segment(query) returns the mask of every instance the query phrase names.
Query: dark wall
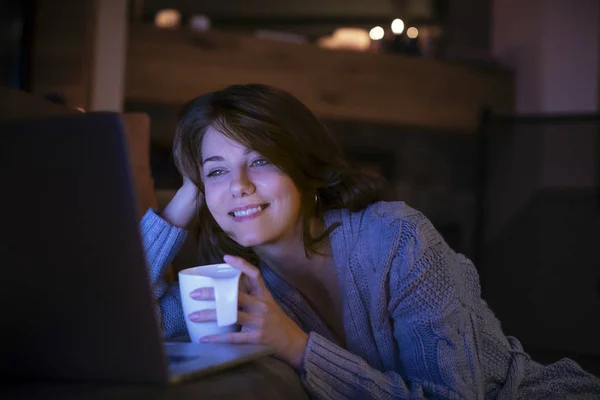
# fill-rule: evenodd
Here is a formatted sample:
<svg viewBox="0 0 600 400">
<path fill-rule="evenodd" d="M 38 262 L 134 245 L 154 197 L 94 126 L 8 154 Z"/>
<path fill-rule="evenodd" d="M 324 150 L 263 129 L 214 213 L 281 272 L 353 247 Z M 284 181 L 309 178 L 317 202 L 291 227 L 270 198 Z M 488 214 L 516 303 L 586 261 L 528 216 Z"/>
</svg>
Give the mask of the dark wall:
<svg viewBox="0 0 600 400">
<path fill-rule="evenodd" d="M 424 213 L 432 222 L 453 249 L 470 257 L 474 256 L 473 239 L 474 229 L 476 225 L 477 177 L 477 149 L 478 142 L 476 136 L 460 132 L 350 121 L 326 121 L 328 126 L 337 138 L 351 162 L 358 167 L 375 169 L 387 178 L 391 185 L 391 199 L 402 201 Z"/>
<path fill-rule="evenodd" d="M 578 353 L 600 356 L 600 255 L 600 200 L 599 196 L 600 138 L 600 116 L 576 117 L 550 117 L 510 119 L 493 123 L 488 131 L 489 168 L 486 207 L 484 255 L 481 271 L 484 297 L 502 322 L 506 333 L 518 337 L 527 348 L 539 348 L 562 352 L 563 357 Z"/>
<path fill-rule="evenodd" d="M 31 22 L 33 15 L 34 1 L 5 0 L 0 2 L 0 85 L 7 86 L 18 89 L 27 89 L 28 83 L 28 60 L 29 42 L 31 35 Z"/>
</svg>

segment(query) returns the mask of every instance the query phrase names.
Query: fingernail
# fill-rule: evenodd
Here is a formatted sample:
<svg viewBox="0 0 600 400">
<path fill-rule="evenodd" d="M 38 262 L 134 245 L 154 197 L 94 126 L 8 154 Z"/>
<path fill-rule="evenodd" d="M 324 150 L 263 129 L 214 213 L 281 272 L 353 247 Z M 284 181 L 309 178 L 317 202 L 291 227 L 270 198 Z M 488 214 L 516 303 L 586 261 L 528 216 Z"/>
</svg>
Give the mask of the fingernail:
<svg viewBox="0 0 600 400">
<path fill-rule="evenodd" d="M 202 337 L 201 339 L 200 337 L 200 342 L 209 342 L 210 340 L 210 338 L 208 337 Z"/>
<path fill-rule="evenodd" d="M 188 316 L 189 320 L 191 320 L 193 322 L 198 322 L 199 320 L 198 316 L 195 314 L 189 314 Z"/>
</svg>

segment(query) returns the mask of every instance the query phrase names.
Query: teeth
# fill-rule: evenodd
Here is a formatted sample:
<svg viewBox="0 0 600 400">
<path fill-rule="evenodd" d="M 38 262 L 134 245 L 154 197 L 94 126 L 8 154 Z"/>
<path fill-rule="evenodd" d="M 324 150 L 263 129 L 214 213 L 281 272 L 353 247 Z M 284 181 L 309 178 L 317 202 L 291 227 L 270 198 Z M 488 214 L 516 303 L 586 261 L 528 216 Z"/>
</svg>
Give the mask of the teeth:
<svg viewBox="0 0 600 400">
<path fill-rule="evenodd" d="M 262 210 L 262 207 L 255 207 L 257 208 L 246 209 L 248 210 L 238 211 L 234 212 L 234 216 L 237 217 L 241 217 L 251 215 L 256 213 Z"/>
</svg>

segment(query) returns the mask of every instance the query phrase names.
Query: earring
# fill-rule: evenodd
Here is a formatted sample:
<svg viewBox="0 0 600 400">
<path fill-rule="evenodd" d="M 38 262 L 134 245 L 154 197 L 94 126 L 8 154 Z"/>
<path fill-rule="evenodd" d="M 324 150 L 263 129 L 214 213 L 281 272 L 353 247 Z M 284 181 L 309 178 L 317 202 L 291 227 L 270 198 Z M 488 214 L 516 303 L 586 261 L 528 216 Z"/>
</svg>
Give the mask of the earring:
<svg viewBox="0 0 600 400">
<path fill-rule="evenodd" d="M 318 194 L 316 193 L 315 192 L 314 196 L 315 206 L 318 202 Z"/>
</svg>

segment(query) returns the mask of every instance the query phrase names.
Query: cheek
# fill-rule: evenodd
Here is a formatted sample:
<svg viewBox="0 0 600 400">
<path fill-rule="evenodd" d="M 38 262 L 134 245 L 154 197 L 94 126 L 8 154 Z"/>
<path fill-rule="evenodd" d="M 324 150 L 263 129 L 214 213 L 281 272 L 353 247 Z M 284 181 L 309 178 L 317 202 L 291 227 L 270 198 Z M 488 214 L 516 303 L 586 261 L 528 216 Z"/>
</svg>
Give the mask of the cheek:
<svg viewBox="0 0 600 400">
<path fill-rule="evenodd" d="M 215 190 L 212 187 L 208 188 L 205 187 L 205 194 L 204 192 L 205 203 L 208 209 L 213 216 L 214 217 L 219 215 L 219 210 L 224 205 L 222 200 L 217 190 Z"/>
<path fill-rule="evenodd" d="M 293 182 L 288 178 L 285 183 L 286 184 L 282 185 L 283 190 L 287 193 L 291 201 L 298 203 L 300 202 L 300 193 L 298 189 Z"/>
<path fill-rule="evenodd" d="M 281 193 L 283 198 L 285 198 L 288 207 L 290 212 L 294 214 L 299 214 L 301 202 L 301 197 L 299 192 L 297 188 L 293 184 L 289 182 L 281 186 Z"/>
<path fill-rule="evenodd" d="M 222 209 L 219 209 L 219 202 L 210 202 L 207 198 L 206 205 L 208 210 L 218 226 L 222 230 L 228 230 L 229 222 L 228 216 L 224 214 Z"/>
</svg>

